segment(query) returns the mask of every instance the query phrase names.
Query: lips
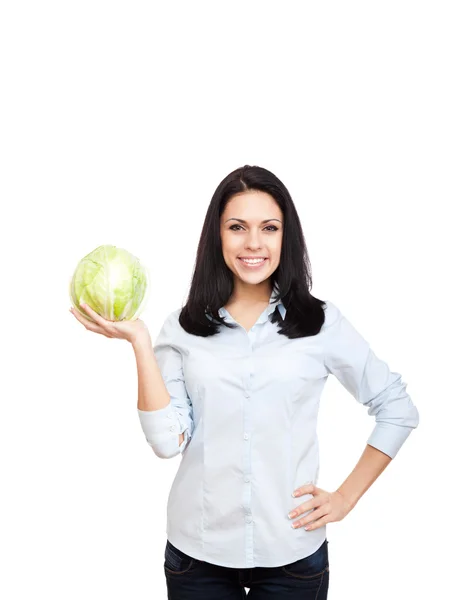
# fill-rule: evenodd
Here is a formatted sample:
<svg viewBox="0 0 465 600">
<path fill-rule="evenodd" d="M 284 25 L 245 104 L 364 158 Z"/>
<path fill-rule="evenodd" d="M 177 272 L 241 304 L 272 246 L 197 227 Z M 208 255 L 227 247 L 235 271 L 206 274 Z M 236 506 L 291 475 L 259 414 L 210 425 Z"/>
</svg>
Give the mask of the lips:
<svg viewBox="0 0 465 600">
<path fill-rule="evenodd" d="M 262 257 L 261 256 L 262 260 L 257 260 L 257 262 L 250 263 L 243 259 L 243 257 L 238 257 L 238 259 L 241 263 L 241 264 L 247 268 L 253 269 L 257 269 L 264 265 L 268 259 L 264 257 Z M 256 257 L 257 259 L 260 258 L 260 257 Z"/>
</svg>

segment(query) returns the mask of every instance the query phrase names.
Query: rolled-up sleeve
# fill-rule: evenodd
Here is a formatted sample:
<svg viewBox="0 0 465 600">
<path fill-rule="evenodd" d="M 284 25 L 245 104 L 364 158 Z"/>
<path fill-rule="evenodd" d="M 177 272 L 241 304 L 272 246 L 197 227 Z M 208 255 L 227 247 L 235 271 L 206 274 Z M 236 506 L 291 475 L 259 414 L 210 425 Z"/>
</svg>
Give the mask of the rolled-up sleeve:
<svg viewBox="0 0 465 600">
<path fill-rule="evenodd" d="M 375 416 L 376 424 L 366 443 L 394 458 L 412 430 L 419 424 L 419 413 L 406 390 L 406 384 L 399 373 L 391 372 L 386 362 L 377 357 L 364 338 L 333 303 L 326 301 L 326 318 L 328 322 L 325 333 L 325 365 L 329 372 L 333 374 L 357 401 L 368 407 L 368 414 Z"/>
<path fill-rule="evenodd" d="M 172 312 L 165 321 L 154 344 L 154 354 L 168 392 L 170 396 L 170 404 L 161 409 L 153 411 L 144 411 L 137 409 L 142 429 L 148 443 L 152 448 L 155 454 L 161 458 L 171 458 L 178 454 L 183 453 L 191 438 L 194 426 L 192 404 L 185 385 L 181 353 L 176 346 L 176 329 L 179 325 L 177 321 L 180 310 Z M 179 436 L 184 432 L 184 440 L 179 446 Z"/>
</svg>

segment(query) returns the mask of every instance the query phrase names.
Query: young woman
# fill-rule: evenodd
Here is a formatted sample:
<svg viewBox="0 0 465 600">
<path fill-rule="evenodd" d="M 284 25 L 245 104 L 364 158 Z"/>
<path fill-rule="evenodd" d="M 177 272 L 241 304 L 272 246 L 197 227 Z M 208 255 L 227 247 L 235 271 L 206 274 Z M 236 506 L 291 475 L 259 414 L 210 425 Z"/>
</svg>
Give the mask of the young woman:
<svg viewBox="0 0 465 600">
<path fill-rule="evenodd" d="M 92 322 L 73 312 L 88 329 L 107 336 L 127 339 L 134 348 L 138 374 L 138 415 L 148 443 L 160 459 L 183 455 L 168 499 L 168 521 L 164 568 L 169 600 L 229 600 L 246 598 L 246 587 L 251 599 L 325 600 L 328 592 L 329 566 L 326 523 L 342 520 L 391 461 L 420 419 L 399 374 L 391 371 L 333 303 L 312 297 L 310 267 L 301 223 L 288 190 L 276 176 L 264 168 L 247 166 L 233 171 L 218 186 L 209 205 L 199 243 L 195 269 L 187 303 L 167 316 L 154 345 L 143 322 L 109 322 L 86 307 Z M 330 492 L 318 487 L 319 456 L 316 429 L 320 396 L 330 373 L 375 417 L 375 424 L 359 463 L 337 490 Z"/>
</svg>

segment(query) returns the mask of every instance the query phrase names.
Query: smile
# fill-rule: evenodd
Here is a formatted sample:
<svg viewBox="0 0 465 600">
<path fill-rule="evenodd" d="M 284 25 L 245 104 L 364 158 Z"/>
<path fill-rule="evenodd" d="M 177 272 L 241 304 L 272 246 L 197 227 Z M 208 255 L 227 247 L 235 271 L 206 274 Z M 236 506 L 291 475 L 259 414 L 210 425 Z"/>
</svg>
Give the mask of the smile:
<svg viewBox="0 0 465 600">
<path fill-rule="evenodd" d="M 247 259 L 239 258 L 239 260 L 242 264 L 243 265 L 248 268 L 256 269 L 262 266 L 268 259 L 264 258 L 256 259 Z"/>
</svg>

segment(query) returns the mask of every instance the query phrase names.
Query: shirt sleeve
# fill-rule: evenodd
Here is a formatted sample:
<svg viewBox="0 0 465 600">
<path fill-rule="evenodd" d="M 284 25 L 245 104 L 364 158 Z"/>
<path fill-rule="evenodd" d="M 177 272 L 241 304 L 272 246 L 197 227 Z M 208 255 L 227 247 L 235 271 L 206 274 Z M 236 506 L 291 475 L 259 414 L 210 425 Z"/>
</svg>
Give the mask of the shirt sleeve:
<svg viewBox="0 0 465 600">
<path fill-rule="evenodd" d="M 164 323 L 154 344 L 154 353 L 166 387 L 170 396 L 170 404 L 161 409 L 153 411 L 144 411 L 137 409 L 142 429 L 149 444 L 157 456 L 161 458 L 171 458 L 178 454 L 183 453 L 191 438 L 194 427 L 192 404 L 186 389 L 183 371 L 182 356 L 175 342 L 179 311 L 170 314 Z M 179 446 L 179 436 L 184 432 L 184 440 Z"/>
<path fill-rule="evenodd" d="M 326 301 L 325 365 L 329 372 L 333 374 L 357 401 L 368 407 L 368 414 L 375 416 L 376 424 L 366 443 L 394 458 L 411 432 L 419 424 L 419 413 L 406 390 L 406 386 L 399 373 L 391 372 L 386 362 L 377 357 L 367 342 L 333 303 Z"/>
</svg>

